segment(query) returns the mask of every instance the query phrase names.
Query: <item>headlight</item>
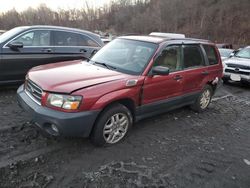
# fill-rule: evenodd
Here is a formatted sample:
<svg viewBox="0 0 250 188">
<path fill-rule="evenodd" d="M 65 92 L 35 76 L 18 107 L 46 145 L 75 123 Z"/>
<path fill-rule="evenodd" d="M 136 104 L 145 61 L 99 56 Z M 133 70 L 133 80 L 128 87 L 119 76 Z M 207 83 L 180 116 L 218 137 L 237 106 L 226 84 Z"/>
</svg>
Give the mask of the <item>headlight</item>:
<svg viewBox="0 0 250 188">
<path fill-rule="evenodd" d="M 77 110 L 79 107 L 82 100 L 82 97 L 80 96 L 63 95 L 59 94 L 49 94 L 47 99 L 47 103 L 51 106 L 57 107 L 60 108 L 67 110 Z"/>
</svg>

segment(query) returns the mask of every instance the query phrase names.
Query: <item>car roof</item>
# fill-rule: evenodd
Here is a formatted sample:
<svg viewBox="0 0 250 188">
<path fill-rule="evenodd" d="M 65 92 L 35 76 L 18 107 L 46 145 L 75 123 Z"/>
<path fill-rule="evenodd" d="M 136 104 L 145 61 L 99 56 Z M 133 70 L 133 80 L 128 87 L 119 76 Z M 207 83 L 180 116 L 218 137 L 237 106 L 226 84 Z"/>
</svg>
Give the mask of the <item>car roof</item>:
<svg viewBox="0 0 250 188">
<path fill-rule="evenodd" d="M 92 32 L 80 29 L 73 28 L 60 26 L 43 25 L 42 25 L 35 25 L 31 26 L 20 26 L 25 28 L 28 29 L 52 29 L 65 30 L 72 31 L 81 32 L 85 32 L 93 34 Z"/>
<path fill-rule="evenodd" d="M 176 38 L 164 37 L 156 36 L 146 35 L 144 36 L 123 36 L 118 38 L 123 39 L 135 40 L 139 41 L 148 42 L 159 44 L 166 41 L 176 41 L 188 43 L 212 43 L 211 41 L 207 40 L 200 39 L 188 38 Z"/>
</svg>

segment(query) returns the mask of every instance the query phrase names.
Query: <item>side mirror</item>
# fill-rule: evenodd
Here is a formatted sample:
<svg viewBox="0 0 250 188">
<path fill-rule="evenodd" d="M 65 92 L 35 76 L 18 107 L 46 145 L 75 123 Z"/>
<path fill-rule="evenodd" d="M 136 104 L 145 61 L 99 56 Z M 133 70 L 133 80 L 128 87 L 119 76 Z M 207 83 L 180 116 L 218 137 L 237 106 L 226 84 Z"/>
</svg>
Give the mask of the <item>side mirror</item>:
<svg viewBox="0 0 250 188">
<path fill-rule="evenodd" d="M 20 49 L 18 48 L 23 48 L 23 43 L 21 42 L 17 42 L 13 41 L 11 42 L 7 45 L 7 46 L 12 49 L 15 50 Z"/>
<path fill-rule="evenodd" d="M 160 66 L 156 66 L 152 68 L 152 74 L 155 75 L 169 75 L 170 70 L 169 69 L 168 67 Z"/>
</svg>

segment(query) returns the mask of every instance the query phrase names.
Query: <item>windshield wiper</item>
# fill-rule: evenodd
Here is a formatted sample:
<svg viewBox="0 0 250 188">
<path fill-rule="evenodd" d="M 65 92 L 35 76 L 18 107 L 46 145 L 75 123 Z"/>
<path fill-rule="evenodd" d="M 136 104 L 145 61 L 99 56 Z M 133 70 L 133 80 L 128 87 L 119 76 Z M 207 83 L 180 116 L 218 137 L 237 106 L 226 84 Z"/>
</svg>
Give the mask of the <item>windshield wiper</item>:
<svg viewBox="0 0 250 188">
<path fill-rule="evenodd" d="M 97 64 L 105 67 L 111 70 L 113 69 L 113 70 L 117 68 L 115 67 L 114 67 L 105 63 L 98 62 L 91 60 L 89 61 L 91 61 L 95 64 Z"/>
</svg>

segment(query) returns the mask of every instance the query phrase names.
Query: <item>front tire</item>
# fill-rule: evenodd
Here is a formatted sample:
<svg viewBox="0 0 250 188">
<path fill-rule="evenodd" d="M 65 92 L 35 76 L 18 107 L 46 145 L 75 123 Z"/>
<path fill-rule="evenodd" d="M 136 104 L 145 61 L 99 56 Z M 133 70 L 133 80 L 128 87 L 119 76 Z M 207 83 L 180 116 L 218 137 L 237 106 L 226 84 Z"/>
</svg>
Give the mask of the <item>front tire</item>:
<svg viewBox="0 0 250 188">
<path fill-rule="evenodd" d="M 115 144 L 119 142 L 126 136 L 128 131 L 132 125 L 133 121 L 133 118 L 131 113 L 128 109 L 128 108 L 123 105 L 119 104 L 114 104 L 103 111 L 100 115 L 96 122 L 91 135 L 91 140 L 93 144 L 98 146 L 111 145 Z"/>
<path fill-rule="evenodd" d="M 213 90 L 211 86 L 207 85 L 206 85 L 199 96 L 196 100 L 194 104 L 192 105 L 191 106 L 192 109 L 197 112 L 201 112 L 207 109 L 211 101 L 213 93 Z"/>
</svg>

